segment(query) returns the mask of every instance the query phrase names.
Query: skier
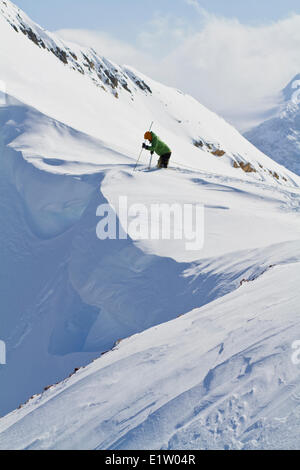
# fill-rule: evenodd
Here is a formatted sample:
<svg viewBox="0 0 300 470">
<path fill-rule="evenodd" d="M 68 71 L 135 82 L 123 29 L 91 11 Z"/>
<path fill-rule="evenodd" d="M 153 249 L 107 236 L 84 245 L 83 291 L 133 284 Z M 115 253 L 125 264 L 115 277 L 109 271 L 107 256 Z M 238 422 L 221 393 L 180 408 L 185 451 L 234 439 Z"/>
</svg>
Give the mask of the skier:
<svg viewBox="0 0 300 470">
<path fill-rule="evenodd" d="M 154 132 L 150 131 L 147 131 L 144 136 L 145 140 L 146 140 L 150 141 L 151 145 L 152 146 L 147 146 L 144 142 L 143 144 L 143 148 L 151 152 L 152 156 L 154 152 L 159 155 L 159 159 L 157 165 L 158 168 L 167 168 L 168 166 L 171 155 L 171 151 L 169 147 L 163 142 L 159 139 L 159 138 Z"/>
</svg>

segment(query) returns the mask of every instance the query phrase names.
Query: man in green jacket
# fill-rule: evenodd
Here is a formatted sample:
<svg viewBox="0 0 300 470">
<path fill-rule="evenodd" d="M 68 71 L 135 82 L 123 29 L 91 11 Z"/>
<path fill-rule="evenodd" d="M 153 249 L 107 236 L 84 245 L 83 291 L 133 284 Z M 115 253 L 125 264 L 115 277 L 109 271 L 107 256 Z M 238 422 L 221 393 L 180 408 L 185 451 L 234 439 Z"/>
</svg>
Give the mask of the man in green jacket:
<svg viewBox="0 0 300 470">
<path fill-rule="evenodd" d="M 168 166 L 171 155 L 171 150 L 165 143 L 161 141 L 157 135 L 153 132 L 147 131 L 144 136 L 145 140 L 149 140 L 151 142 L 151 146 L 147 146 L 144 142 L 143 144 L 143 148 L 151 152 L 152 155 L 154 152 L 159 155 L 160 158 L 159 158 L 157 166 L 159 168 L 167 168 Z"/>
</svg>

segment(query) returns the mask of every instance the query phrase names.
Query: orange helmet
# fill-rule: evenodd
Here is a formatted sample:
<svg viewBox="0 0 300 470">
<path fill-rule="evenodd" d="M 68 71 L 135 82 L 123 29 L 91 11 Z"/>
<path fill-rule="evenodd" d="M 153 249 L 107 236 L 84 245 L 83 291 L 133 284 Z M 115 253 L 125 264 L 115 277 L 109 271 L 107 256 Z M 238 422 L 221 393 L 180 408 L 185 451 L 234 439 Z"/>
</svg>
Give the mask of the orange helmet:
<svg viewBox="0 0 300 470">
<path fill-rule="evenodd" d="M 145 140 L 153 141 L 152 140 L 152 133 L 148 131 L 147 131 L 144 136 Z"/>
</svg>

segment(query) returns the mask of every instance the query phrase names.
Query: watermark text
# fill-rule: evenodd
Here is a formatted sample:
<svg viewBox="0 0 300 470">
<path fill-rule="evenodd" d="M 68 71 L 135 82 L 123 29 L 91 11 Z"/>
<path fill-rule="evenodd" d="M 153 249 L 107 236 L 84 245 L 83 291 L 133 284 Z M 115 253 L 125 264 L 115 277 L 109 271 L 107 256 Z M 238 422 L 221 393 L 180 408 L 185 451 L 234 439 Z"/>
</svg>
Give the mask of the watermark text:
<svg viewBox="0 0 300 470">
<path fill-rule="evenodd" d="M 112 240 L 118 239 L 123 240 L 129 237 L 135 240 L 183 240 L 185 243 L 185 248 L 189 251 L 202 249 L 204 244 L 204 209 L 203 205 L 197 204 L 181 204 L 177 203 L 171 204 L 164 203 L 158 204 L 156 203 L 148 205 L 137 203 L 129 205 L 127 196 L 120 196 L 118 202 L 118 207 L 114 208 L 108 204 L 103 204 L 98 207 L 96 215 L 101 218 L 96 229 L 97 237 L 101 240 L 111 239 Z"/>
<path fill-rule="evenodd" d="M 0 340 L 0 365 L 5 365 L 6 363 L 6 345 L 4 341 Z"/>
</svg>

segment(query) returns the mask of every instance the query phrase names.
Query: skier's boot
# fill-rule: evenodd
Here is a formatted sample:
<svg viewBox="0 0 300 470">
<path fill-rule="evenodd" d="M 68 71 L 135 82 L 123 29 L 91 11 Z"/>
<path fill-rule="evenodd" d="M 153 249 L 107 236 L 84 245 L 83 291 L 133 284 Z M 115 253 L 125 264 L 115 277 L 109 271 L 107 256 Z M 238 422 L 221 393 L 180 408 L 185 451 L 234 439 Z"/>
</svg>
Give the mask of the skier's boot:
<svg viewBox="0 0 300 470">
<path fill-rule="evenodd" d="M 157 168 L 159 169 L 163 168 L 163 164 L 162 157 L 160 157 L 157 164 Z"/>
</svg>

